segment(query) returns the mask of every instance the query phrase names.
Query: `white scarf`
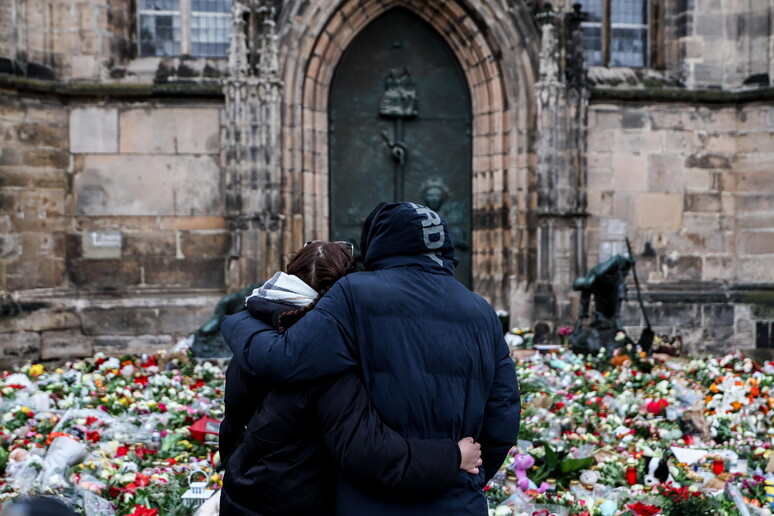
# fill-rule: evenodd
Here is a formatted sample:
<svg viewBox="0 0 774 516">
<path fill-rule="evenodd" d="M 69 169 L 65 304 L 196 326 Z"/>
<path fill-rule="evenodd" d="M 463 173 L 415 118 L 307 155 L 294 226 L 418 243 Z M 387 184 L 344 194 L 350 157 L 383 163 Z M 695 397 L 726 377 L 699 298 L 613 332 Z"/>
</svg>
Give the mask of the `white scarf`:
<svg viewBox="0 0 774 516">
<path fill-rule="evenodd" d="M 245 299 L 245 304 L 251 297 L 257 297 L 272 301 L 277 301 L 295 305 L 301 307 L 311 304 L 319 294 L 307 284 L 295 275 L 289 275 L 283 272 L 277 272 L 273 277 L 266 282 L 260 287 L 253 290 L 252 294 Z"/>
</svg>

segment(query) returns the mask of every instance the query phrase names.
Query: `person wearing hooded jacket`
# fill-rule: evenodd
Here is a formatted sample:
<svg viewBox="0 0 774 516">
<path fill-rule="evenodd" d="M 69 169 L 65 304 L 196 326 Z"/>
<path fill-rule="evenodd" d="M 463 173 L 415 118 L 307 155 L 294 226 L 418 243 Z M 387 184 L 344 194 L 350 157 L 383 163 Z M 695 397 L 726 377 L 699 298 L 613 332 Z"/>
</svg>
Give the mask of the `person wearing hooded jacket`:
<svg viewBox="0 0 774 516">
<path fill-rule="evenodd" d="M 361 251 L 366 271 L 342 277 L 304 318 L 287 331 L 279 334 L 269 325 L 241 313 L 223 318 L 222 333 L 240 369 L 278 383 L 302 382 L 325 377 L 360 366 L 369 398 L 385 423 L 407 438 L 459 438 L 472 435 L 481 445 L 483 466 L 475 476 L 461 471 L 452 486 L 439 495 L 412 502 L 380 500 L 341 476 L 336 485 L 336 513 L 340 515 L 487 515 L 487 503 L 482 488 L 499 468 L 519 432 L 520 399 L 515 369 L 496 314 L 489 304 L 454 279 L 454 250 L 445 221 L 429 208 L 412 203 L 380 203 L 365 220 L 361 240 Z"/>
<path fill-rule="evenodd" d="M 479 446 L 469 438 L 456 443 L 450 439 L 406 439 L 384 425 L 369 402 L 365 389 L 356 372 L 351 371 L 335 377 L 301 385 L 273 386 L 247 374 L 232 362 L 226 370 L 225 414 L 219 433 L 221 463 L 225 471 L 224 485 L 220 493 L 220 515 L 262 515 L 328 516 L 334 513 L 336 471 L 366 489 L 379 489 L 377 494 L 410 498 L 419 494 L 442 492 L 452 484 L 459 468 L 478 471 Z M 300 319 L 338 278 L 355 268 L 351 250 L 331 242 L 310 242 L 292 258 L 287 268 L 288 274 L 279 272 L 245 300 L 249 313 L 282 330 Z"/>
</svg>

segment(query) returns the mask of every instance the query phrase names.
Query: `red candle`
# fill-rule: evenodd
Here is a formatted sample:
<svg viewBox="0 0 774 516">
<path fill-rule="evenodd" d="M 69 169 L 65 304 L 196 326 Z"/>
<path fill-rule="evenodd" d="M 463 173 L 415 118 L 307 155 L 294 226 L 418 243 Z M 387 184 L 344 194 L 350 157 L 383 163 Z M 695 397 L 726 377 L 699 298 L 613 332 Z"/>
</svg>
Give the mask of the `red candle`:
<svg viewBox="0 0 774 516">
<path fill-rule="evenodd" d="M 626 472 L 626 480 L 629 485 L 633 485 L 637 483 L 637 470 L 636 466 L 628 466 Z"/>
<path fill-rule="evenodd" d="M 713 462 L 713 471 L 715 475 L 719 475 L 723 473 L 724 471 L 724 460 L 722 459 L 715 459 Z"/>
</svg>

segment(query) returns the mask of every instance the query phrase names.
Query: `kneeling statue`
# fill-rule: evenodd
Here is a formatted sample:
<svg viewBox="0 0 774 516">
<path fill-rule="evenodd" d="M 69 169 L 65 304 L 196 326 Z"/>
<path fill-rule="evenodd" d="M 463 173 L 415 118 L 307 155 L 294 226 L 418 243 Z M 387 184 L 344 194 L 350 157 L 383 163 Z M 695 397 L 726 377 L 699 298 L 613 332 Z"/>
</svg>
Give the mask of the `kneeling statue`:
<svg viewBox="0 0 774 516">
<path fill-rule="evenodd" d="M 621 304 L 626 299 L 626 289 L 625 278 L 636 262 L 633 257 L 617 254 L 592 268 L 585 277 L 577 278 L 573 285 L 573 289 L 581 292 L 579 319 L 569 337 L 570 344 L 574 352 L 587 354 L 596 353 L 603 348 L 609 353 L 625 344 L 632 342 L 628 335 L 623 339 L 616 340 L 616 334 L 624 331 L 620 321 Z M 594 300 L 594 312 L 588 327 L 584 327 L 584 320 L 589 318 L 589 312 L 592 296 Z"/>
</svg>

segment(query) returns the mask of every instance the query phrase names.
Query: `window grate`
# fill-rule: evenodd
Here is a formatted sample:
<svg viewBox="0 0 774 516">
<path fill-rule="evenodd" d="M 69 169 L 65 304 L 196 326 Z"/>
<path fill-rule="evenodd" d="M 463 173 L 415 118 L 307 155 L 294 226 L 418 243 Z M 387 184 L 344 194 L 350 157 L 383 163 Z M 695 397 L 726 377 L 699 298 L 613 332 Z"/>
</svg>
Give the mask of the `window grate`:
<svg viewBox="0 0 774 516">
<path fill-rule="evenodd" d="M 187 54 L 196 57 L 225 58 L 227 54 L 231 29 L 231 0 L 138 0 L 139 52 L 140 57 L 154 56 L 165 57 Z"/>
<path fill-rule="evenodd" d="M 647 54 L 649 39 L 648 4 L 647 0 L 586 0 L 582 6 L 588 17 L 581 25 L 584 38 L 584 57 L 587 65 L 596 66 L 614 66 L 643 67 L 647 65 Z M 605 15 L 606 6 L 609 6 L 609 16 Z"/>
</svg>

